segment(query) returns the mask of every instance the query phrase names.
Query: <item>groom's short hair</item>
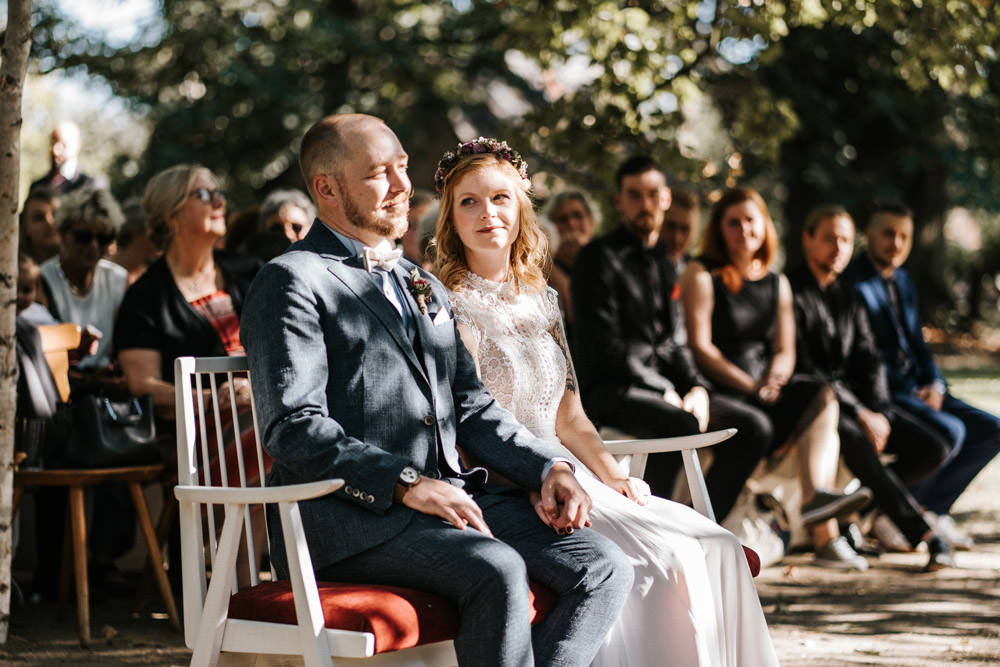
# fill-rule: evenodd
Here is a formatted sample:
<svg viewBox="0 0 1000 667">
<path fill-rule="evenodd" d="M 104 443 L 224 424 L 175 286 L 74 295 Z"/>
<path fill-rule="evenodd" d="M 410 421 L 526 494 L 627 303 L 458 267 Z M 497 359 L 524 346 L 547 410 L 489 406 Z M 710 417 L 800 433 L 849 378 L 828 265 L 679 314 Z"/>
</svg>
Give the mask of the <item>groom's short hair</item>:
<svg viewBox="0 0 1000 667">
<path fill-rule="evenodd" d="M 334 114 L 326 117 L 315 123 L 306 133 L 301 141 L 299 158 L 301 170 L 307 189 L 315 202 L 316 194 L 313 189 L 313 180 L 318 172 L 327 172 L 335 179 L 339 179 L 343 162 L 347 156 L 358 131 L 370 123 L 385 125 L 381 119 L 363 114 Z"/>
</svg>

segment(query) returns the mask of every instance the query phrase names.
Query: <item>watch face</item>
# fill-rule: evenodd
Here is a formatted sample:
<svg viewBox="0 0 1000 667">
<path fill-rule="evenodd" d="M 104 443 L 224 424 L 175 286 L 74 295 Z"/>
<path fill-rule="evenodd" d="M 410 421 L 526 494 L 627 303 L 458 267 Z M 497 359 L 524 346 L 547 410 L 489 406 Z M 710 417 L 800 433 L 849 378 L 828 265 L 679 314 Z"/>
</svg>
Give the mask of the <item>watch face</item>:
<svg viewBox="0 0 1000 667">
<path fill-rule="evenodd" d="M 408 485 L 414 484 L 419 479 L 419 473 L 414 468 L 407 466 L 402 469 L 399 476 L 401 482 Z"/>
</svg>

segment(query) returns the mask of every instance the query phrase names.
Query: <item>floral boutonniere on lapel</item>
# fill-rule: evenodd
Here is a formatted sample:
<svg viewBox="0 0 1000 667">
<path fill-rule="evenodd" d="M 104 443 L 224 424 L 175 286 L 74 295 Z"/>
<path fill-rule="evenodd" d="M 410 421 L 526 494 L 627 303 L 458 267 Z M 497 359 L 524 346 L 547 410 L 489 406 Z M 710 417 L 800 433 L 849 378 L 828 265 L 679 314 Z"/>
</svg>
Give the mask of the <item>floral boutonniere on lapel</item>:
<svg viewBox="0 0 1000 667">
<path fill-rule="evenodd" d="M 423 316 L 428 314 L 427 304 L 432 301 L 432 290 L 429 281 L 421 276 L 418 269 L 414 268 L 409 275 L 410 281 L 409 289 L 416 301 Z"/>
</svg>

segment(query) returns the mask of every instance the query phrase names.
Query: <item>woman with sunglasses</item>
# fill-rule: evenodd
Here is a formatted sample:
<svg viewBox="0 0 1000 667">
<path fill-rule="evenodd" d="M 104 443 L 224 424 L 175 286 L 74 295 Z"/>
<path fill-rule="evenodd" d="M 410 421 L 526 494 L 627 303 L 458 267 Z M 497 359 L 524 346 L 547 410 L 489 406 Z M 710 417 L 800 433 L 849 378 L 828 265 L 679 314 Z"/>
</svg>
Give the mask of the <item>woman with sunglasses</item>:
<svg viewBox="0 0 1000 667">
<path fill-rule="evenodd" d="M 115 329 L 117 355 L 129 389 L 135 395 L 151 394 L 157 414 L 158 434 L 171 436 L 175 431 L 174 359 L 180 356 L 220 356 L 245 354 L 239 336 L 239 321 L 244 295 L 261 262 L 257 260 L 216 249 L 216 242 L 226 234 L 226 200 L 213 173 L 203 166 L 182 164 L 166 169 L 149 179 L 143 198 L 150 240 L 165 251 L 126 292 Z M 233 392 L 238 408 L 248 408 L 250 400 L 248 381 L 236 378 L 232 387 L 222 386 L 222 405 L 229 405 L 228 393 Z M 244 440 L 229 432 L 224 433 L 226 460 L 235 463 L 237 443 Z M 179 557 L 179 534 L 174 530 L 168 543 L 172 562 Z M 255 458 L 244 447 L 248 471 L 257 469 Z M 264 535 L 261 513 L 255 534 Z M 213 460 L 212 468 L 216 475 L 220 466 Z M 232 421 L 224 416 L 223 425 Z"/>
<path fill-rule="evenodd" d="M 256 260 L 216 249 L 216 242 L 226 234 L 226 200 L 212 171 L 197 165 L 177 165 L 155 175 L 148 183 L 143 199 L 150 239 L 165 251 L 128 290 L 121 307 L 115 332 L 119 359 L 129 388 L 134 395 L 152 394 L 154 403 L 163 419 L 174 419 L 173 362 L 177 356 L 218 356 L 244 354 L 239 335 L 239 317 L 245 292 L 260 263 Z M 249 402 L 249 392 L 244 388 L 236 387 L 237 403 Z"/>
<path fill-rule="evenodd" d="M 77 365 L 77 369 L 93 371 L 107 368 L 111 361 L 115 315 L 126 289 L 127 273 L 123 268 L 105 258 L 125 218 L 119 205 L 107 190 L 84 187 L 65 195 L 56 213 L 56 224 L 60 234 L 62 246 L 59 254 L 43 262 L 40 267 L 45 304 L 56 319 L 62 322 L 72 322 L 84 329 L 84 336 L 79 353 L 82 357 Z"/>
</svg>

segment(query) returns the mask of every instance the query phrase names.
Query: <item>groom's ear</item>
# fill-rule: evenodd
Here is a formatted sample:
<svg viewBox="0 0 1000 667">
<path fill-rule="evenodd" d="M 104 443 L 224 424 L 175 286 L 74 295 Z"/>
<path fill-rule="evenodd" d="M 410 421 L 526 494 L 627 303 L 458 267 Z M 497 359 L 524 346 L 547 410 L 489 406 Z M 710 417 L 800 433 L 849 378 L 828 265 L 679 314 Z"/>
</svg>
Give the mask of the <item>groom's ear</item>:
<svg viewBox="0 0 1000 667">
<path fill-rule="evenodd" d="M 313 180 L 313 189 L 316 194 L 317 204 L 330 208 L 338 207 L 341 196 L 336 181 L 327 173 L 321 172 L 316 174 Z"/>
</svg>

